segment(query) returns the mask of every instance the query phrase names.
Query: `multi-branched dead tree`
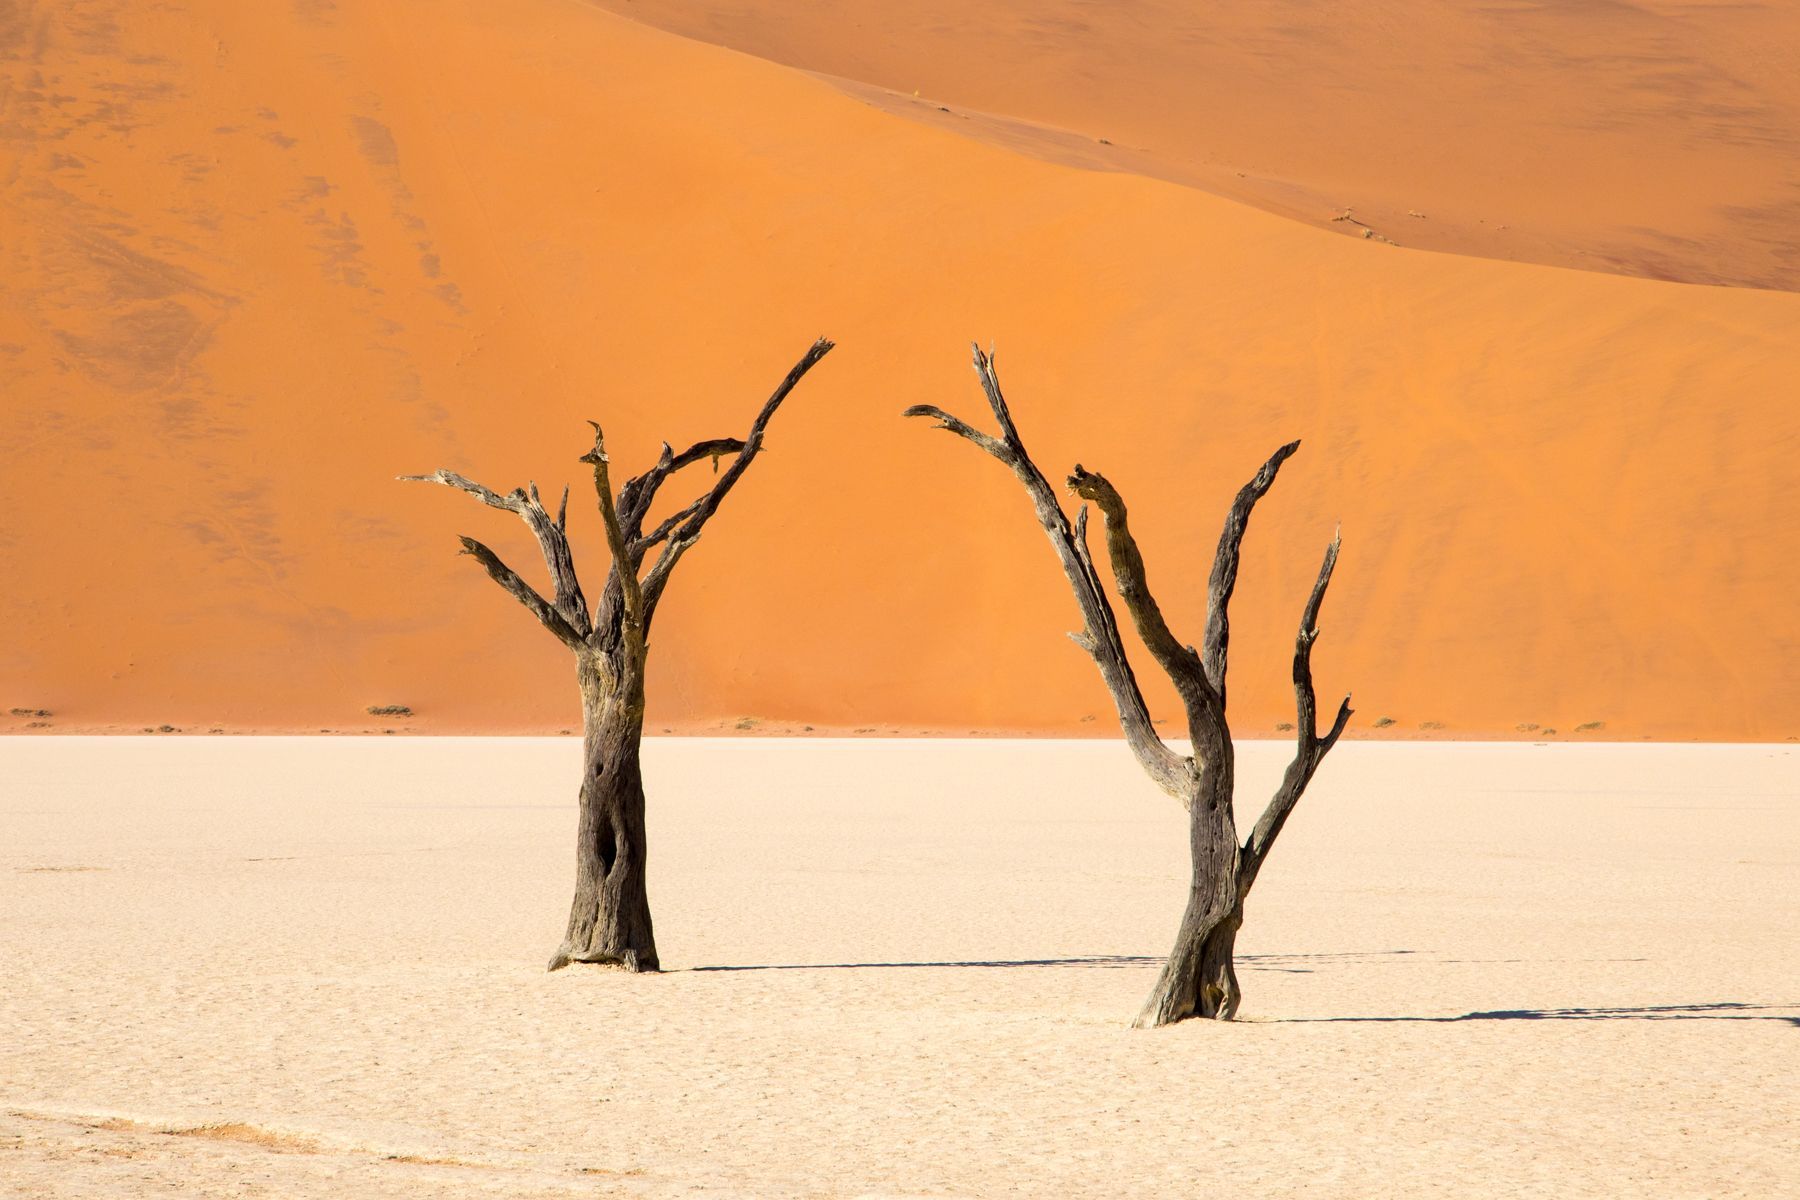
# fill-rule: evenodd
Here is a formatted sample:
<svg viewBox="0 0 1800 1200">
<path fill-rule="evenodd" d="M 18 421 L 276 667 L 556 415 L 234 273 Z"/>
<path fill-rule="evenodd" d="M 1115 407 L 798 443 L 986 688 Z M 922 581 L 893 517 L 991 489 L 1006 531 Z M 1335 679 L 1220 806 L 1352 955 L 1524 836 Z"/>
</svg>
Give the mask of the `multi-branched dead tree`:
<svg viewBox="0 0 1800 1200">
<path fill-rule="evenodd" d="M 700 442 L 677 454 L 666 442 L 653 468 L 625 482 L 614 497 L 601 427 L 594 422 L 594 447 L 579 460 L 589 463 L 612 562 L 599 601 L 592 613 L 578 580 L 566 531 L 567 487 L 554 520 L 542 504 L 535 483 L 504 496 L 449 470 L 401 479 L 441 484 L 464 491 L 490 506 L 517 513 L 535 534 L 555 591 L 548 600 L 481 542 L 462 536 L 463 549 L 574 654 L 584 720 L 584 766 L 579 798 L 576 888 L 565 937 L 548 964 L 552 972 L 572 962 L 617 964 L 631 971 L 656 971 L 659 966 L 646 890 L 645 802 L 640 765 L 648 633 L 671 573 L 762 448 L 765 428 L 795 385 L 834 345 L 821 338 L 798 361 L 761 409 L 744 439 L 720 438 Z M 695 463 L 712 462 L 715 473 L 723 456 L 735 456 L 708 491 L 646 531 L 642 528 L 660 488 L 674 473 Z M 649 570 L 640 575 L 648 553 L 661 546 Z"/>
<path fill-rule="evenodd" d="M 932 405 L 913 405 L 904 415 L 931 418 L 1008 466 L 1025 488 L 1073 589 L 1085 621 L 1085 630 L 1070 635 L 1095 661 L 1113 699 L 1128 744 L 1151 779 L 1189 809 L 1192 883 L 1176 944 L 1136 1024 L 1160 1026 L 1191 1017 L 1231 1019 L 1242 997 L 1234 966 L 1234 945 L 1247 896 L 1276 838 L 1325 755 L 1340 737 L 1352 711 L 1346 696 L 1328 732 L 1319 734 L 1309 655 L 1318 634 L 1317 617 L 1337 559 L 1339 541 L 1333 538 L 1301 617 L 1292 670 L 1298 713 L 1297 751 L 1278 790 L 1245 840 L 1239 845 L 1233 809 L 1234 757 L 1226 713 L 1226 662 L 1229 633 L 1228 608 L 1238 572 L 1240 547 L 1252 508 L 1270 488 L 1281 466 L 1298 448 L 1298 441 L 1280 447 L 1237 495 L 1224 526 L 1209 579 L 1208 610 L 1199 651 L 1174 637 L 1149 589 L 1143 560 L 1128 525 L 1126 506 L 1110 481 L 1077 465 L 1066 482 L 1077 495 L 1100 508 L 1115 585 L 1144 644 L 1174 684 L 1186 710 L 1193 754 L 1181 756 L 1158 736 L 1129 662 L 1113 610 L 1087 545 L 1087 504 L 1082 505 L 1072 527 L 1050 485 L 1024 449 L 1000 388 L 992 356 L 975 347 L 974 364 L 1001 433 L 996 438 Z"/>
</svg>

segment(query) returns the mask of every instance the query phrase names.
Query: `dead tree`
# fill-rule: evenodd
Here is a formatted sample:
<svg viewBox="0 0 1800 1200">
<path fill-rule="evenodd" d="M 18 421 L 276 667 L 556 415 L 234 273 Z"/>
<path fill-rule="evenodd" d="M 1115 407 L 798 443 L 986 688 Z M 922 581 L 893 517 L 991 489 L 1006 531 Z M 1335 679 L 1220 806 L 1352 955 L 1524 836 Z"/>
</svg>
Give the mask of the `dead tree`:
<svg viewBox="0 0 1800 1200">
<path fill-rule="evenodd" d="M 493 507 L 517 513 L 536 536 L 553 588 L 548 600 L 482 543 L 461 537 L 465 552 L 573 653 L 583 710 L 584 761 L 579 803 L 575 893 L 564 939 L 548 963 L 552 972 L 572 962 L 615 964 L 637 973 L 659 969 L 646 888 L 645 802 L 640 765 L 648 638 L 654 615 L 674 569 L 762 449 L 765 427 L 799 381 L 834 345 L 820 338 L 790 371 L 758 413 L 746 437 L 704 440 L 677 454 L 666 442 L 655 465 L 613 491 L 601 427 L 594 422 L 594 446 L 580 461 L 590 464 L 612 565 L 592 613 L 577 576 L 566 531 L 567 486 L 554 519 L 542 505 L 535 483 L 503 495 L 450 471 L 400 478 L 455 487 Z M 718 477 L 707 492 L 644 531 L 644 523 L 660 488 L 676 471 L 708 461 Z M 660 547 L 647 573 L 642 569 L 647 555 Z M 733 458 L 720 474 L 721 457 Z"/>
<path fill-rule="evenodd" d="M 1237 495 L 1226 520 L 1211 571 L 1201 649 L 1184 644 L 1172 634 L 1147 584 L 1145 565 L 1128 525 L 1126 505 L 1107 479 L 1076 465 L 1067 486 L 1101 511 L 1114 583 L 1146 648 L 1174 684 L 1186 712 L 1193 753 L 1184 756 L 1164 742 L 1154 728 L 1087 542 L 1087 504 L 1081 506 L 1072 527 L 1050 485 L 1023 446 L 997 379 L 993 357 L 976 346 L 973 362 L 1000 430 L 994 437 L 931 405 L 913 405 L 903 415 L 930 418 L 1005 464 L 1022 483 L 1057 554 L 1084 617 L 1084 630 L 1069 636 L 1093 658 L 1111 695 L 1127 742 L 1145 771 L 1162 789 L 1181 801 L 1190 814 L 1192 885 L 1174 948 L 1136 1024 L 1157 1027 L 1191 1017 L 1231 1019 L 1242 997 L 1232 958 L 1245 900 L 1283 825 L 1327 752 L 1335 745 L 1352 713 L 1347 695 L 1327 733 L 1318 733 L 1310 659 L 1320 608 L 1337 559 L 1339 542 L 1334 536 L 1302 613 L 1292 668 L 1298 714 L 1296 752 L 1282 783 L 1246 839 L 1239 844 L 1233 809 L 1234 757 L 1226 713 L 1226 661 L 1229 636 L 1228 608 L 1238 573 L 1240 548 L 1251 512 L 1300 443 L 1281 446 Z"/>
</svg>

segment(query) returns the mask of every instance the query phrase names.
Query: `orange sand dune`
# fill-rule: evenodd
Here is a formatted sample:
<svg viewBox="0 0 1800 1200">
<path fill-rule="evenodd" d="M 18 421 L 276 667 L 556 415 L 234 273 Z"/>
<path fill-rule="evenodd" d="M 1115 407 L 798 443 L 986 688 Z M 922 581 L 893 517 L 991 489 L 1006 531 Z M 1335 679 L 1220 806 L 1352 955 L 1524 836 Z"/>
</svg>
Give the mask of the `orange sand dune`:
<svg viewBox="0 0 1800 1200">
<path fill-rule="evenodd" d="M 779 417 L 764 456 L 681 572 L 657 627 L 652 725 L 687 728 L 740 719 L 861 729 L 1106 729 L 1107 703 L 1089 663 L 1062 638 L 1074 608 L 1016 485 L 991 461 L 897 413 L 920 400 L 981 416 L 966 339 L 992 339 L 1024 433 L 1050 471 L 1078 460 L 1110 474 L 1130 501 L 1166 612 L 1191 639 L 1211 544 L 1228 497 L 1280 440 L 1306 439 L 1251 531 L 1234 628 L 1234 710 L 1241 733 L 1291 719 L 1286 667 L 1302 594 L 1339 519 L 1346 544 L 1315 664 L 1323 691 L 1356 688 L 1360 729 L 1379 717 L 1473 735 L 1604 721 L 1603 737 L 1780 738 L 1800 734 L 1794 627 L 1800 298 L 1432 254 L 1333 236 L 1188 187 L 1126 173 L 1081 171 L 892 116 L 797 71 L 660 32 L 576 2 L 240 5 L 219 0 L 69 0 L 10 8 L 3 39 L 0 340 L 7 384 L 0 407 L 0 708 L 52 709 L 51 728 L 360 729 L 368 704 L 409 704 L 422 730 L 558 730 L 574 718 L 565 653 L 455 551 L 455 533 L 479 534 L 525 570 L 533 555 L 516 519 L 393 476 L 448 465 L 495 485 L 581 483 L 586 416 L 605 417 L 616 462 L 647 462 L 658 443 L 738 432 L 788 364 L 821 332 L 841 342 Z M 572 516 L 591 589 L 605 554 L 587 501 Z"/>
<path fill-rule="evenodd" d="M 882 107 L 1063 162 L 1170 178 L 1357 237 L 1452 252 L 1677 280 L 1800 291 L 1800 8 L 1779 1 L 1669 0 L 1568 4 L 1369 0 L 1348 6 L 1276 1 L 1202 5 L 1176 0 L 1000 0 L 996 3 L 787 0 L 599 0 L 607 7 L 668 29 L 824 74 Z"/>
</svg>

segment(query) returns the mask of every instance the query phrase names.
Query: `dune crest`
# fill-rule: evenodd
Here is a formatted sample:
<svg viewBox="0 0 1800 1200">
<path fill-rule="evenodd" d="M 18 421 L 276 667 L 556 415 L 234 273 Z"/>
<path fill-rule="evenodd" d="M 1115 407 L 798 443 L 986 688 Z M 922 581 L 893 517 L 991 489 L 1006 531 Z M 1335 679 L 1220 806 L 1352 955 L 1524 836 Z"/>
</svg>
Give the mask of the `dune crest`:
<svg viewBox="0 0 1800 1200">
<path fill-rule="evenodd" d="M 1455 5 L 1419 0 L 1324 8 L 1298 3 L 1199 5 L 1163 0 L 1097 5 L 1079 0 L 1009 0 L 973 6 L 940 0 L 902 6 L 870 0 L 828 5 L 767 0 L 593 0 L 632 19 L 830 77 L 854 94 L 888 110 L 1057 162 L 1165 178 L 1361 239 L 1468 255 L 1680 281 L 1787 290 L 1800 287 L 1800 12 L 1779 3 L 1696 4 L 1675 0 L 1593 5 Z"/>
</svg>

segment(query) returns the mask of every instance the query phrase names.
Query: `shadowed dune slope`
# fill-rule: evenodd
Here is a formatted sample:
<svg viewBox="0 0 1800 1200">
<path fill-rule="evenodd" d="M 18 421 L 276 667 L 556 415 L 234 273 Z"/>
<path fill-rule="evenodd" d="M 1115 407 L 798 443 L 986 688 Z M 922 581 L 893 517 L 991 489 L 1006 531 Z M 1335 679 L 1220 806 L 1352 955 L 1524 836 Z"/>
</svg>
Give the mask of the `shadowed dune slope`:
<svg viewBox="0 0 1800 1200">
<path fill-rule="evenodd" d="M 600 0 L 606 7 L 681 33 L 824 74 L 882 107 L 1058 161 L 1174 179 L 1359 238 L 1450 252 L 1692 282 L 1800 290 L 1800 9 L 1778 0 L 1614 0 L 1568 3 L 1378 0 L 1323 6 L 1303 0 L 1198 5 L 1177 0 L 1000 0 L 990 3 L 787 0 Z"/>
<path fill-rule="evenodd" d="M 556 730 L 576 719 L 566 654 L 456 550 L 455 533 L 478 535 L 535 578 L 534 550 L 517 519 L 393 476 L 448 465 L 496 486 L 576 484 L 571 520 L 591 594 L 605 555 L 578 457 L 598 416 L 620 468 L 649 462 L 658 443 L 735 433 L 813 336 L 841 341 L 779 416 L 767 452 L 682 568 L 655 632 L 652 726 L 695 727 L 724 719 L 881 729 L 1107 729 L 1108 709 L 1090 664 L 1061 636 L 1078 618 L 1024 499 L 997 465 L 897 412 L 923 400 L 982 418 L 966 340 L 993 339 L 1023 433 L 1049 472 L 1081 461 L 1119 484 L 1177 632 L 1197 639 L 1204 574 L 1228 498 L 1281 440 L 1306 439 L 1251 529 L 1234 622 L 1233 714 L 1246 734 L 1292 718 L 1287 669 L 1300 601 L 1338 520 L 1346 545 L 1315 662 L 1324 704 L 1354 684 L 1360 716 L 1476 734 L 1604 721 L 1603 737 L 1778 738 L 1800 733 L 1793 631 L 1799 297 L 1430 254 L 1337 237 L 1183 186 L 1127 173 L 1077 170 L 892 116 L 794 70 L 656 31 L 579 3 L 167 4 L 75 0 L 6 10 L 1 209 L 0 706 L 52 709 L 51 727 L 357 728 L 369 704 L 407 704 L 423 730 Z"/>
</svg>

